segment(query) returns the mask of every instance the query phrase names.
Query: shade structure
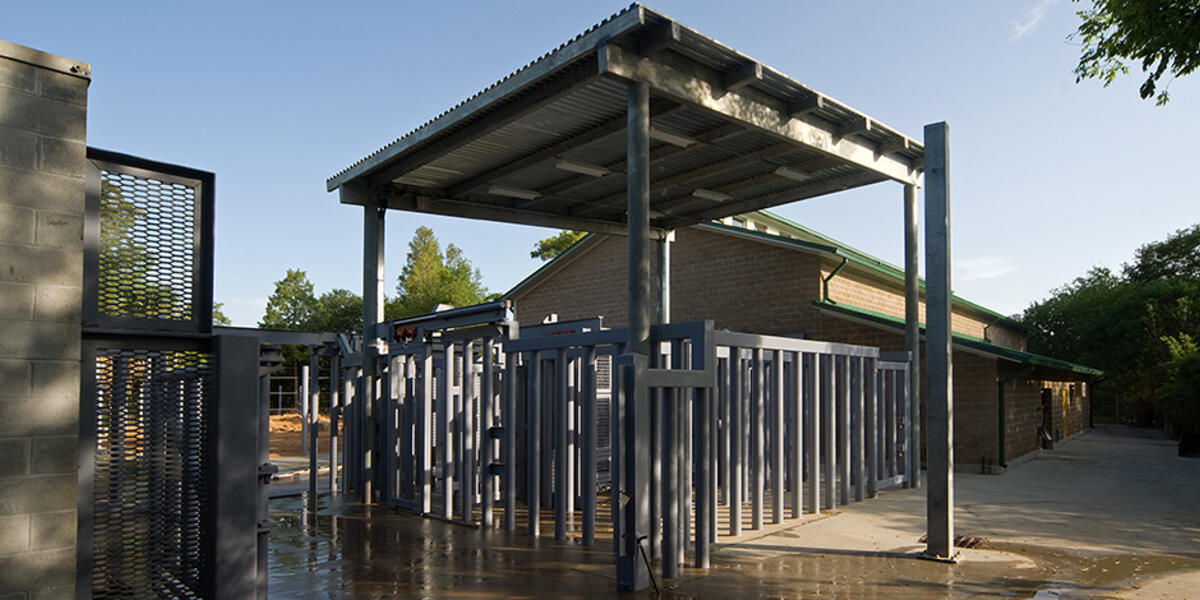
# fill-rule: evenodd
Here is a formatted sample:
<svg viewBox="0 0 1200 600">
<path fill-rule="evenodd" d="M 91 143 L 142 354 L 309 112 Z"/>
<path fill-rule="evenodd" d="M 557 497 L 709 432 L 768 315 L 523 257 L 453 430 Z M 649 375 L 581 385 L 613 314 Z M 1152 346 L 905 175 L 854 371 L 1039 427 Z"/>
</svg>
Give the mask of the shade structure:
<svg viewBox="0 0 1200 600">
<path fill-rule="evenodd" d="M 921 177 L 924 150 L 919 143 L 889 127 L 645 6 L 634 4 L 328 179 L 327 190 L 342 190 L 341 201 L 403 210 L 624 235 L 626 222 L 626 86 L 631 80 L 648 83 L 651 100 L 651 181 L 650 214 L 652 235 L 682 226 L 888 180 L 914 185 Z"/>
</svg>

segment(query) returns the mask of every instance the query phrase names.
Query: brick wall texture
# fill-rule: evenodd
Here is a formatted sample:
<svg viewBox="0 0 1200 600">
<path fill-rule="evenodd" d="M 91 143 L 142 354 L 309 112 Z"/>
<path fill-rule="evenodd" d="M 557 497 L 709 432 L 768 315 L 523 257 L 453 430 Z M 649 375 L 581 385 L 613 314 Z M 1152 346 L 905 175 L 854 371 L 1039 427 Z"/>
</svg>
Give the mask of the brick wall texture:
<svg viewBox="0 0 1200 600">
<path fill-rule="evenodd" d="M 80 385 L 80 316 L 82 292 L 82 231 L 85 192 L 86 106 L 89 78 L 69 73 L 69 61 L 0 41 L 0 598 L 74 597 L 77 488 L 77 439 Z"/>
<path fill-rule="evenodd" d="M 806 338 L 875 346 L 885 351 L 904 351 L 904 335 L 823 313 L 811 305 L 822 296 L 822 280 L 840 263 L 840 259 L 708 230 L 693 228 L 677 230 L 671 249 L 671 320 L 677 322 L 712 318 L 718 329 L 782 335 L 803 334 Z M 599 236 L 513 295 L 518 319 L 537 323 L 553 312 L 562 320 L 602 315 L 608 327 L 623 327 L 626 322 L 626 239 Z M 955 450 L 958 469 L 978 471 L 986 463 L 994 470 L 999 462 L 998 378 L 1021 369 L 1020 365 L 958 350 L 954 351 Z M 846 267 L 829 282 L 829 298 L 835 301 L 904 318 L 903 283 L 866 270 Z M 1043 387 L 1064 388 L 1070 382 L 1011 381 L 1006 392 L 1006 459 L 1010 461 L 1037 449 L 1037 427 L 1040 423 L 1040 395 Z M 956 306 L 951 318 L 953 330 L 980 339 L 986 334 L 991 343 L 1024 351 L 1026 334 L 987 315 Z M 1078 435 L 1087 425 L 1087 397 L 1077 392 L 1068 409 L 1068 435 Z M 924 302 L 919 310 L 924 321 Z"/>
</svg>

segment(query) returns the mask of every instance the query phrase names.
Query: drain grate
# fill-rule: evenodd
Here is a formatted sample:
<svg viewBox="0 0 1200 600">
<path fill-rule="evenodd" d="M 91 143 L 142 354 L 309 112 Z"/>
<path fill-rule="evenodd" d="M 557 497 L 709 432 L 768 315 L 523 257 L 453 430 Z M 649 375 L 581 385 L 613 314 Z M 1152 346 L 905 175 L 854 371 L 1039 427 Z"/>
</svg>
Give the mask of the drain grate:
<svg viewBox="0 0 1200 600">
<path fill-rule="evenodd" d="M 988 538 L 973 536 L 959 535 L 954 538 L 953 546 L 955 547 L 972 549 L 980 546 L 986 542 Z M 918 541 L 918 543 L 927 543 L 927 536 L 923 535 Z"/>
</svg>

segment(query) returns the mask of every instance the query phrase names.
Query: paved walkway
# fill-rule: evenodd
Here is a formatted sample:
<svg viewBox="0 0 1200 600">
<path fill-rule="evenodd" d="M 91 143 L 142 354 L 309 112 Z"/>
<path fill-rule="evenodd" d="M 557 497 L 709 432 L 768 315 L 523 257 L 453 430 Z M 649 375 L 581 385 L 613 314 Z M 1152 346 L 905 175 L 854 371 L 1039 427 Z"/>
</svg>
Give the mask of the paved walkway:
<svg viewBox="0 0 1200 600">
<path fill-rule="evenodd" d="M 836 513 L 759 536 L 747 535 L 714 551 L 711 570 L 684 569 L 680 578 L 661 583 L 663 598 L 837 597 L 842 598 L 1200 598 L 1200 460 L 1177 458 L 1174 444 L 1155 433 L 1116 426 L 1096 429 L 1000 476 L 956 475 L 956 532 L 985 539 L 978 549 L 963 549 L 957 566 L 914 559 L 924 527 L 924 490 L 888 490 L 872 501 L 853 504 Z M 610 541 L 593 548 L 447 524 L 385 510 L 328 504 L 327 496 L 317 512 L 300 515 L 307 503 L 299 497 L 272 501 L 277 528 L 272 536 L 271 579 L 272 596 L 336 598 L 430 597 L 587 598 L 623 597 L 614 592 Z"/>
</svg>

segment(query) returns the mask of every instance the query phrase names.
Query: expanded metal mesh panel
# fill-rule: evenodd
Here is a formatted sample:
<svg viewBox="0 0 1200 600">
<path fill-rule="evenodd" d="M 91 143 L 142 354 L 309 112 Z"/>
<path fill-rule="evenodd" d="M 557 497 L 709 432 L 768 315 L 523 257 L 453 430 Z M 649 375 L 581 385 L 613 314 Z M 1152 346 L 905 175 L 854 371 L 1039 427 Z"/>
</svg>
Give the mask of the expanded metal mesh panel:
<svg viewBox="0 0 1200 600">
<path fill-rule="evenodd" d="M 97 312 L 110 317 L 157 319 L 187 322 L 193 319 L 193 295 L 195 284 L 195 240 L 198 187 L 102 169 L 100 199 L 100 235 Z"/>
<path fill-rule="evenodd" d="M 96 357 L 94 426 L 96 431 L 92 547 L 93 563 L 92 592 L 93 598 L 199 598 L 202 569 L 210 557 L 205 557 L 202 545 L 206 471 L 210 468 L 204 461 L 207 433 L 205 423 L 213 388 L 210 354 L 190 351 L 99 350 Z"/>
</svg>

